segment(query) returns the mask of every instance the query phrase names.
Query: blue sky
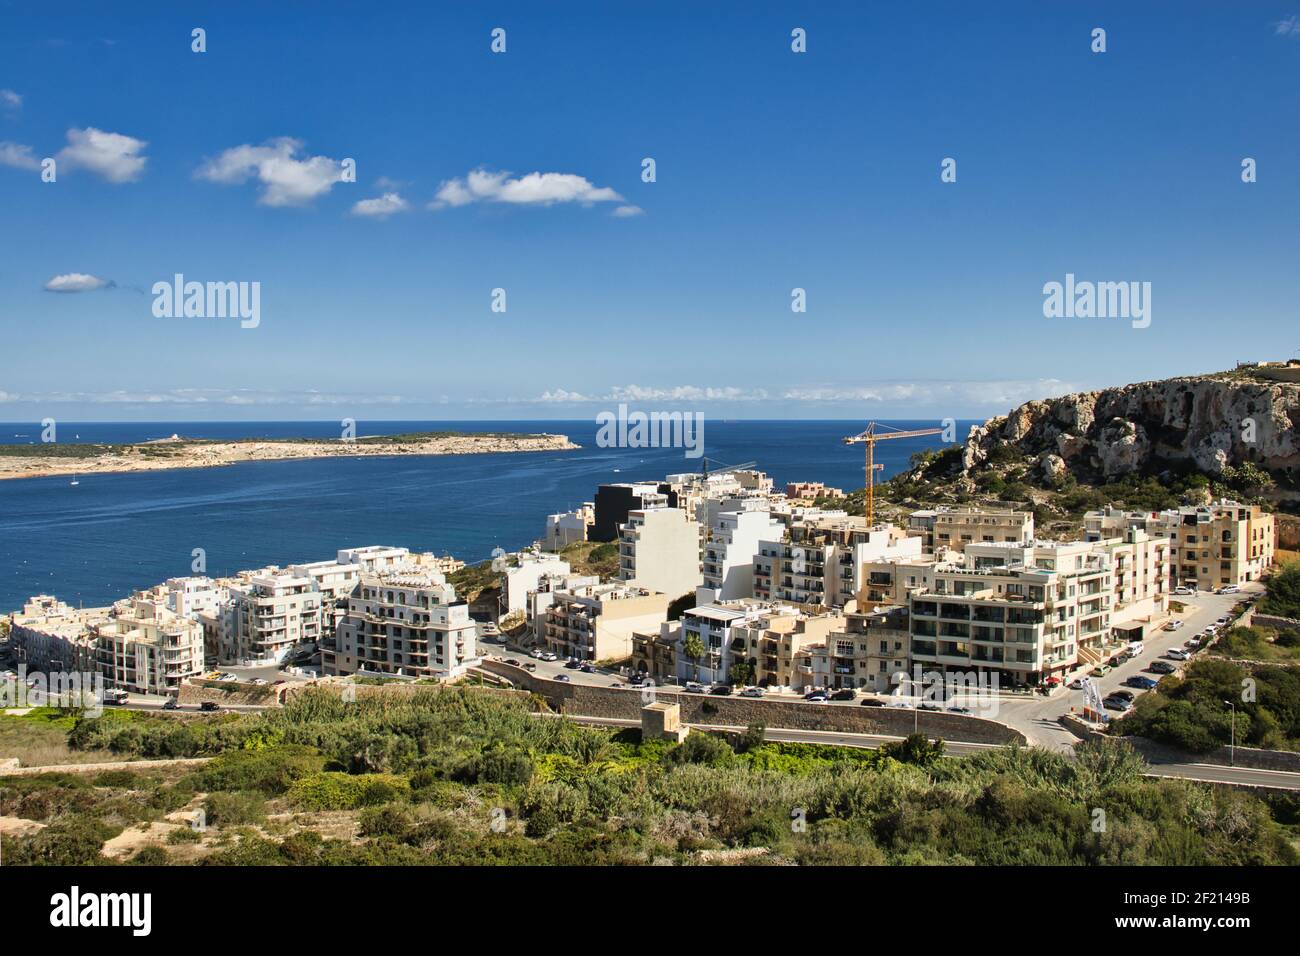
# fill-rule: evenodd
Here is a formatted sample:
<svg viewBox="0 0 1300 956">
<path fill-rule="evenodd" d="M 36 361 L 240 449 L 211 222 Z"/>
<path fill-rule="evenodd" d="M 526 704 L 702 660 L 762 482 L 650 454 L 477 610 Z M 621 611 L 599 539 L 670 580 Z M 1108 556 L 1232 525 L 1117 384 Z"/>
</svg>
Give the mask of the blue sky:
<svg viewBox="0 0 1300 956">
<path fill-rule="evenodd" d="M 563 14 L 533 4 L 209 3 L 60 4 L 56 9 L 0 0 L 0 420 L 586 418 L 619 403 L 748 418 L 982 417 L 1048 394 L 1221 368 L 1240 360 L 1294 355 L 1300 219 L 1300 3 L 563 4 Z M 1137 330 L 1125 319 L 1045 319 L 1042 286 L 1070 273 L 1087 280 L 1151 282 L 1151 326 Z M 190 280 L 260 282 L 260 325 L 244 330 L 233 319 L 155 318 L 151 287 L 178 272 Z M 356 160 L 356 183 L 331 181 L 342 159 Z M 54 156 L 58 181 L 43 183 L 35 163 Z M 1241 182 L 1242 157 L 1258 161 L 1258 182 Z M 207 30 L 207 53 L 191 52 L 191 28 Z M 1090 52 L 1092 28 L 1106 28 L 1107 52 Z M 790 51 L 792 28 L 807 30 L 807 53 Z M 943 158 L 957 159 L 957 182 L 939 181 Z M 506 53 L 489 51 L 494 27 L 506 29 Z M 790 311 L 794 287 L 806 289 L 807 313 Z M 507 312 L 490 311 L 492 289 L 506 289 Z M 641 182 L 642 158 L 655 158 L 657 182 Z"/>
</svg>

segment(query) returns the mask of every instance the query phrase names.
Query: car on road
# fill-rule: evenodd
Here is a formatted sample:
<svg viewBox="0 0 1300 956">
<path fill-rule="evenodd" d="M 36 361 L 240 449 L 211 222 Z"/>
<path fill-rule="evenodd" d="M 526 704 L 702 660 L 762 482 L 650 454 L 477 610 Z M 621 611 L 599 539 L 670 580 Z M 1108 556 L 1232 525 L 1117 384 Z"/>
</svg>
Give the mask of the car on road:
<svg viewBox="0 0 1300 956">
<path fill-rule="evenodd" d="M 804 699 L 807 701 L 816 702 L 825 702 L 829 699 L 827 693 L 823 690 L 815 690 L 809 692 L 804 695 Z"/>
<path fill-rule="evenodd" d="M 695 681 L 688 681 L 684 686 L 685 691 L 688 693 L 707 693 L 707 688 L 702 684 Z"/>
<path fill-rule="evenodd" d="M 269 684 L 265 678 L 256 677 L 251 679 L 249 683 L 260 686 Z"/>
<path fill-rule="evenodd" d="M 1202 642 L 1200 638 L 1194 637 L 1184 642 L 1184 648 L 1191 650 L 1198 650 Z"/>
<path fill-rule="evenodd" d="M 511 658 L 505 660 L 504 663 L 508 665 L 515 666 L 520 666 L 520 663 L 518 659 Z"/>
<path fill-rule="evenodd" d="M 938 711 L 943 710 L 941 706 L 932 702 L 926 702 L 919 705 L 919 709 L 925 711 Z"/>
<path fill-rule="evenodd" d="M 741 693 L 741 696 L 749 698 L 761 698 L 765 696 L 765 689 L 759 686 L 753 686 L 744 688 Z"/>
<path fill-rule="evenodd" d="M 575 658 L 571 658 L 566 661 L 564 665 L 566 669 L 577 669 L 581 666 L 582 662 Z"/>
<path fill-rule="evenodd" d="M 972 714 L 972 710 L 968 707 L 959 705 L 953 705 L 948 708 L 948 712 L 953 713 L 968 715 Z"/>
<path fill-rule="evenodd" d="M 590 663 L 580 664 L 579 670 L 585 673 L 596 673 L 596 668 Z"/>
<path fill-rule="evenodd" d="M 1159 682 L 1151 678 L 1140 675 L 1135 675 L 1125 679 L 1124 684 L 1128 686 L 1144 690 L 1149 690 L 1155 688 Z"/>
<path fill-rule="evenodd" d="M 1231 622 L 1231 616 L 1223 616 L 1218 618 L 1216 622 L 1216 626 L 1219 627 L 1225 626 Z"/>
<path fill-rule="evenodd" d="M 722 696 L 728 696 L 732 694 L 732 686 L 725 684 L 717 684 L 712 687 L 709 692 L 711 695 Z"/>
<path fill-rule="evenodd" d="M 200 710 L 206 712 L 216 712 L 220 709 L 217 703 L 212 701 L 203 701 L 200 705 Z"/>
<path fill-rule="evenodd" d="M 558 655 L 553 652 L 547 652 L 542 654 L 540 659 L 547 662 L 554 662 L 558 661 Z"/>
<path fill-rule="evenodd" d="M 1076 677 L 1067 684 L 1067 688 L 1073 690 L 1081 690 L 1084 686 L 1083 678 L 1078 678 Z"/>
<path fill-rule="evenodd" d="M 855 700 L 857 695 L 855 690 L 851 688 L 839 689 L 832 695 L 831 699 L 837 701 Z"/>
<path fill-rule="evenodd" d="M 1166 675 L 1177 672 L 1177 668 L 1173 663 L 1163 660 L 1156 660 L 1151 663 L 1148 668 L 1151 672 Z"/>
<path fill-rule="evenodd" d="M 1173 594 L 1178 595 L 1196 595 L 1197 592 L 1195 588 L 1184 586 L 1178 586 L 1173 590 Z"/>
<path fill-rule="evenodd" d="M 1168 651 L 1165 656 L 1171 660 L 1180 661 L 1184 661 L 1189 660 L 1192 656 L 1190 652 L 1184 649 L 1175 648 Z"/>
<path fill-rule="evenodd" d="M 1106 696 L 1114 697 L 1126 700 L 1132 701 L 1135 695 L 1130 691 L 1118 689 L 1111 692 Z"/>
<path fill-rule="evenodd" d="M 1102 677 L 1109 673 L 1112 668 L 1109 664 L 1100 664 L 1092 669 L 1089 676 L 1096 677 Z"/>
<path fill-rule="evenodd" d="M 177 698 L 169 697 L 163 704 L 161 710 L 173 711 L 179 709 L 179 704 Z"/>
<path fill-rule="evenodd" d="M 884 707 L 886 703 L 878 698 L 869 697 L 861 700 L 861 706 L 876 707 Z"/>
<path fill-rule="evenodd" d="M 1240 587 L 1236 585 L 1226 585 L 1218 589 L 1216 593 L 1221 595 L 1226 594 L 1233 594 L 1240 593 Z"/>
<path fill-rule="evenodd" d="M 1176 631 L 1184 626 L 1184 622 L 1181 620 L 1172 620 L 1163 625 L 1163 630 L 1173 632 L 1171 631 Z"/>
<path fill-rule="evenodd" d="M 559 682 L 570 682 L 571 678 L 565 674 L 558 674 L 554 679 Z"/>
</svg>

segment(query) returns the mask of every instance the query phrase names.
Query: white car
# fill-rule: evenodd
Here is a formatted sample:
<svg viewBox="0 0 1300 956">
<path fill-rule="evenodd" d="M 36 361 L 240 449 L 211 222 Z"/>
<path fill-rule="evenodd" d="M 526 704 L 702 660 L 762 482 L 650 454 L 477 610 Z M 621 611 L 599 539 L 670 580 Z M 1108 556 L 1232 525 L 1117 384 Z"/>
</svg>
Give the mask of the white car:
<svg viewBox="0 0 1300 956">
<path fill-rule="evenodd" d="M 1184 626 L 1184 622 L 1180 620 L 1171 620 L 1165 624 L 1163 629 L 1167 631 L 1175 631 Z"/>
<path fill-rule="evenodd" d="M 554 662 L 558 660 L 558 655 L 553 652 L 546 652 L 541 655 L 540 659 L 549 662 Z"/>
<path fill-rule="evenodd" d="M 1173 593 L 1176 595 L 1196 595 L 1196 589 L 1184 586 L 1179 586 L 1174 589 Z"/>
<path fill-rule="evenodd" d="M 544 659 L 545 653 L 542 649 L 534 649 L 530 652 L 530 656 L 535 659 Z"/>
<path fill-rule="evenodd" d="M 765 696 L 765 691 L 762 687 L 756 686 L 746 687 L 741 693 L 742 697 L 759 698 Z"/>
<path fill-rule="evenodd" d="M 1218 589 L 1217 594 L 1233 594 L 1240 593 L 1240 587 L 1236 585 L 1227 585 Z"/>
<path fill-rule="evenodd" d="M 1180 661 L 1185 661 L 1190 659 L 1192 655 L 1189 651 L 1182 649 L 1175 648 L 1168 651 L 1165 656 L 1170 659 Z"/>
</svg>

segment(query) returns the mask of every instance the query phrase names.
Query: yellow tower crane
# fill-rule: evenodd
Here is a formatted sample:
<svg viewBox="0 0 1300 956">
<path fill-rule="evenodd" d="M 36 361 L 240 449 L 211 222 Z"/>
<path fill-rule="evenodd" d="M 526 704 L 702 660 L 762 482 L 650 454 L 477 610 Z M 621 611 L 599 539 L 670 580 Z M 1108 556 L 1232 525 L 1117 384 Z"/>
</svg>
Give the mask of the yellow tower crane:
<svg viewBox="0 0 1300 956">
<path fill-rule="evenodd" d="M 940 428 L 905 430 L 894 429 L 873 421 L 861 433 L 844 439 L 845 444 L 865 443 L 865 510 L 868 527 L 874 526 L 874 472 L 883 469 L 883 464 L 874 464 L 874 446 L 877 441 L 941 434 L 944 430 Z"/>
</svg>

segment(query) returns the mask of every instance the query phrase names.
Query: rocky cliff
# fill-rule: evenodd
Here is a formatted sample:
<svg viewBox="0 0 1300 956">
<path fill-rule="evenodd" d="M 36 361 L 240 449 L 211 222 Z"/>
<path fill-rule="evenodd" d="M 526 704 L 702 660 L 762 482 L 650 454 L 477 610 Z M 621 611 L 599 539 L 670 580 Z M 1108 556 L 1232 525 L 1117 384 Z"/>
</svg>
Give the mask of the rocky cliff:
<svg viewBox="0 0 1300 956">
<path fill-rule="evenodd" d="M 1040 478 L 1054 478 L 1070 472 L 1083 481 L 1107 481 L 1129 474 L 1195 469 L 1213 476 L 1248 462 L 1269 470 L 1277 477 L 1296 474 L 1300 466 L 1300 444 L 1296 429 L 1300 422 L 1300 385 L 1253 380 L 1250 376 L 1223 374 L 1146 382 L 1027 403 L 1005 417 L 995 418 L 972 430 L 963 450 L 962 470 L 966 477 L 1009 454 L 1034 456 Z"/>
</svg>

